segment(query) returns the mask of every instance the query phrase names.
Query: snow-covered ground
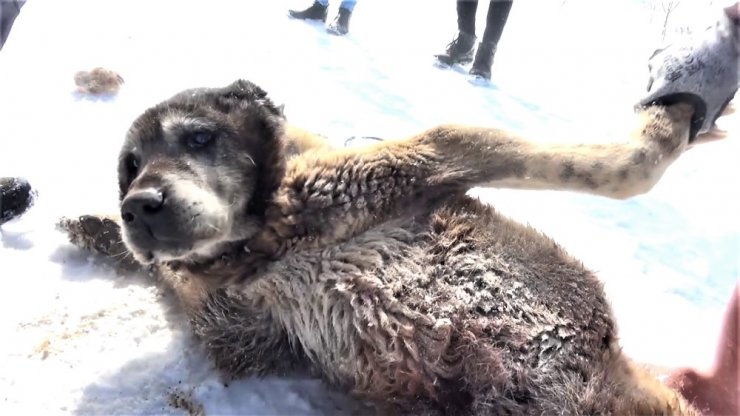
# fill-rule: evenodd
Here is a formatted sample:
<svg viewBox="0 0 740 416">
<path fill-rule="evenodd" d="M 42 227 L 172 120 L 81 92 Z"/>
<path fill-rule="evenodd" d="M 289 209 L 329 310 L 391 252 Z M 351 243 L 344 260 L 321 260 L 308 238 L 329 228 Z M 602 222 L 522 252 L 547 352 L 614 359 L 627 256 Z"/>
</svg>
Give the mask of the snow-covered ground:
<svg viewBox="0 0 740 416">
<path fill-rule="evenodd" d="M 428 0 L 360 0 L 347 38 L 328 36 L 322 26 L 287 19 L 288 7 L 305 7 L 310 0 L 271 1 L 95 0 L 29 0 L 0 56 L 0 175 L 25 175 L 40 192 L 36 206 L 22 219 L 6 224 L 0 234 L 0 347 L 0 414 L 183 414 L 182 406 L 212 414 L 326 414 L 350 406 L 341 395 L 329 392 L 320 382 L 303 377 L 222 383 L 189 335 L 173 302 L 139 276 L 117 277 L 105 261 L 72 248 L 52 227 L 58 216 L 116 210 L 115 158 L 126 128 L 143 109 L 186 87 L 223 85 L 241 76 L 258 83 L 285 106 L 290 121 L 341 142 L 350 135 L 404 136 L 446 121 L 505 126 L 545 139 L 600 140 L 617 137 L 629 128 L 631 106 L 646 85 L 646 58 L 657 44 L 656 20 L 641 2 L 608 2 L 588 0 L 528 0 L 515 3 L 494 63 L 494 88 L 470 86 L 461 70 L 442 70 L 432 66 L 432 55 L 442 50 L 455 31 L 454 3 Z M 740 271 L 740 228 L 738 194 L 740 175 L 740 116 L 725 120 L 734 137 L 692 149 L 671 167 L 660 184 L 646 195 L 622 202 L 572 193 L 477 190 L 477 194 L 509 215 L 543 229 L 600 274 L 618 316 L 624 349 L 639 361 L 665 367 L 684 365 L 705 366 L 711 357 L 722 311 Z M 74 71 L 100 65 L 119 71 L 127 81 L 119 96 L 110 100 L 88 100 L 72 94 Z M 703 27 L 710 9 L 683 10 L 694 26 Z M 482 31 L 486 5 L 481 2 L 478 28 Z"/>
</svg>

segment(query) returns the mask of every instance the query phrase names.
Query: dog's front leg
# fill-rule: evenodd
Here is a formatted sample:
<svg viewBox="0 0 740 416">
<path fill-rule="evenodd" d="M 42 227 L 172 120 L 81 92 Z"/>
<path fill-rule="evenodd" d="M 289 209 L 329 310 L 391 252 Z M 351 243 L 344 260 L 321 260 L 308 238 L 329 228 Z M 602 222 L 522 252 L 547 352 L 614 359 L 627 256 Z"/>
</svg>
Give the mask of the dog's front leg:
<svg viewBox="0 0 740 416">
<path fill-rule="evenodd" d="M 440 183 L 458 181 L 466 186 L 479 186 L 503 188 L 561 190 L 584 192 L 614 198 L 626 198 L 647 192 L 656 184 L 668 166 L 676 160 L 688 147 L 689 132 L 693 108 L 687 104 L 678 104 L 667 107 L 655 106 L 644 108 L 637 114 L 638 122 L 627 141 L 603 144 L 560 144 L 540 143 L 500 130 L 459 126 L 440 127 L 426 133 L 424 141 L 434 146 L 445 167 L 436 180 Z"/>
<path fill-rule="evenodd" d="M 72 244 L 78 247 L 101 254 L 112 259 L 120 270 L 136 270 L 142 267 L 133 257 L 122 241 L 121 237 L 119 220 L 117 216 L 95 215 L 85 215 L 75 218 L 61 218 L 57 223 L 57 229 L 65 233 Z"/>
<path fill-rule="evenodd" d="M 259 252 L 276 255 L 297 244 L 321 245 L 347 238 L 389 219 L 429 209 L 435 202 L 477 186 L 580 191 L 615 198 L 624 198 L 646 192 L 655 184 L 669 165 L 687 148 L 692 109 L 687 103 L 668 106 L 653 106 L 643 109 L 638 115 L 639 122 L 631 137 L 623 143 L 553 145 L 531 140 L 501 129 L 449 125 L 437 127 L 407 139 L 386 141 L 372 146 L 306 154 L 293 159 L 267 212 L 266 225 L 260 235 L 252 241 L 252 247 Z"/>
</svg>

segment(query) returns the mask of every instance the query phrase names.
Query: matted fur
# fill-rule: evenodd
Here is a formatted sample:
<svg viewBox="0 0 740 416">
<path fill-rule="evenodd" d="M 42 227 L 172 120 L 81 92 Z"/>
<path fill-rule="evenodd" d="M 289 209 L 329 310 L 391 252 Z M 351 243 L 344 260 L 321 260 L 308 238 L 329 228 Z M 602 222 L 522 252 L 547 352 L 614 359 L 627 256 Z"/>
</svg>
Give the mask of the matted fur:
<svg viewBox="0 0 740 416">
<path fill-rule="evenodd" d="M 74 74 L 74 79 L 78 92 L 83 94 L 96 95 L 108 94 L 112 95 L 117 93 L 124 82 L 123 77 L 114 71 L 99 66 L 88 71 L 79 71 Z"/>
<path fill-rule="evenodd" d="M 126 264 L 146 263 L 181 299 L 195 333 L 201 339 L 218 369 L 230 377 L 279 373 L 296 368 L 310 369 L 328 382 L 378 404 L 380 410 L 414 414 L 696 414 L 680 396 L 631 363 L 620 350 L 614 318 L 599 279 L 548 237 L 465 195 L 472 186 L 567 189 L 621 198 L 647 191 L 687 146 L 692 109 L 687 104 L 642 109 L 634 135 L 625 143 L 606 145 L 539 145 L 503 130 L 462 126 L 441 126 L 404 140 L 393 140 L 358 149 L 333 149 L 304 132 L 285 125 L 282 114 L 256 85 L 240 80 L 226 88 L 188 91 L 150 109 L 134 123 L 122 152 L 120 173 L 123 211 L 127 218 L 122 245 L 118 220 L 87 216 L 60 222 L 75 244 L 118 258 Z M 158 191 L 167 220 L 132 207 L 132 198 Z M 183 189 L 212 196 L 213 206 L 202 208 Z M 202 229 L 231 221 L 229 230 L 195 232 Z M 192 136 L 205 127 L 211 136 Z M 137 223 L 142 215 L 149 229 Z"/>
</svg>

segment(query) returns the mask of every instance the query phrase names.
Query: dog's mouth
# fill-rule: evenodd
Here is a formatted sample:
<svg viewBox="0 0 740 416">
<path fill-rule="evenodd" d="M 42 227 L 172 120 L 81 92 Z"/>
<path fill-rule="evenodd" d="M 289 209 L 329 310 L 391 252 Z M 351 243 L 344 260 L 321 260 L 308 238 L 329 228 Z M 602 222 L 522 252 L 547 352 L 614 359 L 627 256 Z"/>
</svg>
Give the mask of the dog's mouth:
<svg viewBox="0 0 740 416">
<path fill-rule="evenodd" d="M 197 252 L 197 247 L 207 245 L 213 240 L 212 236 L 197 238 L 193 236 L 186 236 L 180 238 L 170 235 L 161 235 L 148 226 L 132 230 L 128 229 L 124 226 L 123 241 L 138 261 L 143 264 L 149 264 L 158 263 L 176 260 L 186 260 Z"/>
<path fill-rule="evenodd" d="M 143 248 L 127 243 L 131 252 L 137 260 L 143 264 L 148 264 L 159 263 L 176 260 L 183 260 L 187 258 L 192 251 L 192 245 L 178 244 L 179 245 L 168 244 L 167 247 L 161 247 L 164 245 L 160 244 L 155 248 L 151 247 Z"/>
<path fill-rule="evenodd" d="M 145 265 L 170 262 L 193 263 L 203 262 L 219 256 L 225 242 L 222 238 L 211 236 L 200 238 L 193 238 L 179 239 L 168 237 L 160 237 L 147 229 L 146 236 L 139 235 L 133 236 L 124 230 L 123 240 L 137 261 Z"/>
<path fill-rule="evenodd" d="M 177 197 L 178 193 L 170 193 L 163 203 L 151 209 L 147 208 L 148 199 L 142 209 L 130 203 L 122 209 L 122 236 L 125 244 L 138 262 L 145 264 L 177 262 L 188 264 L 204 263 L 221 256 L 225 250 L 229 249 L 231 242 L 245 240 L 254 233 L 257 225 L 249 216 L 238 216 L 233 204 L 229 205 L 215 198 L 208 202 L 207 195 L 197 199 Z M 125 213 L 131 214 L 124 218 Z"/>
<path fill-rule="evenodd" d="M 229 216 L 218 213 L 208 213 L 201 210 L 191 209 L 198 204 L 186 201 L 183 205 L 166 203 L 153 212 L 147 212 L 147 209 L 123 211 L 122 237 L 125 244 L 139 262 L 146 264 L 167 262 L 176 260 L 181 261 L 190 261 L 195 258 L 200 258 L 213 252 L 211 247 L 223 240 L 231 227 Z"/>
</svg>

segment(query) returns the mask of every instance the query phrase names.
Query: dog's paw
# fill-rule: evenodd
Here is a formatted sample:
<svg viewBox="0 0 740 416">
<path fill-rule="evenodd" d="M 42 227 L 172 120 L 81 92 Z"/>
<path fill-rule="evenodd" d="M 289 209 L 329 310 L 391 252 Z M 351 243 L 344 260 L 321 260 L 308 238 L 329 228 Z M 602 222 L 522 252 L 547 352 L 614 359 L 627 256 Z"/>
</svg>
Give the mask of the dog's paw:
<svg viewBox="0 0 740 416">
<path fill-rule="evenodd" d="M 113 259 L 117 265 L 126 269 L 134 269 L 140 267 L 123 243 L 121 237 L 120 230 L 120 226 L 116 220 L 110 217 L 89 215 L 85 215 L 75 218 L 68 218 L 64 217 L 59 220 L 56 225 L 58 230 L 66 234 L 70 242 L 74 245 L 83 249 L 92 251 L 104 255 Z"/>
<path fill-rule="evenodd" d="M 114 255 L 119 253 L 119 249 L 118 245 L 121 244 L 120 229 L 119 225 L 111 219 L 103 216 L 84 215 L 76 218 L 68 218 L 64 217 L 59 220 L 57 224 L 57 229 L 65 233 L 69 239 L 71 243 L 81 248 L 101 253 L 107 255 Z"/>
</svg>

